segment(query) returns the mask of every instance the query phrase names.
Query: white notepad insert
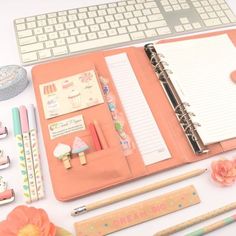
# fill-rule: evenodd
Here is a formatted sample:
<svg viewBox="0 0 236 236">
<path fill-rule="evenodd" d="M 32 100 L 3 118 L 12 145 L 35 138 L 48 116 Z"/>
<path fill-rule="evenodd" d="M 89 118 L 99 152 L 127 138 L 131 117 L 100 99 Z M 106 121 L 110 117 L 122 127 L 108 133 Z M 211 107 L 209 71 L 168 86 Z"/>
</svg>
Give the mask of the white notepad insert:
<svg viewBox="0 0 236 236">
<path fill-rule="evenodd" d="M 186 109 L 196 114 L 192 118 L 193 122 L 198 122 L 201 126 L 196 128 L 202 140 L 205 145 L 236 137 L 236 84 L 231 80 L 230 75 L 232 71 L 236 70 L 236 49 L 226 33 L 222 35 L 210 37 L 162 44 L 155 44 L 156 52 L 164 55 L 164 60 L 169 64 L 168 68 L 174 73 L 169 76 L 183 102 L 187 102 L 191 105 Z"/>
<path fill-rule="evenodd" d="M 150 109 L 141 89 L 127 56 L 124 52 L 113 56 L 106 57 L 106 62 L 110 71 L 114 83 L 118 92 L 123 107 L 125 112 L 136 142 L 145 164 L 146 165 L 152 164 L 169 158 L 171 157 L 170 153 L 157 125 Z"/>
</svg>

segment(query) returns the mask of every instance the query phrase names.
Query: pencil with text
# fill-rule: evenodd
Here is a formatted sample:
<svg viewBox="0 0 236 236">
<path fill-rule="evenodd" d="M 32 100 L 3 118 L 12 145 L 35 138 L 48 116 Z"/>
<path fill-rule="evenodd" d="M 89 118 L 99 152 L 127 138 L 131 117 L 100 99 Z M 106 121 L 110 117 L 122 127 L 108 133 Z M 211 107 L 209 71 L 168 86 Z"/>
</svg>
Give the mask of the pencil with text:
<svg viewBox="0 0 236 236">
<path fill-rule="evenodd" d="M 19 164 L 22 178 L 23 186 L 23 195 L 26 203 L 30 203 L 31 201 L 30 191 L 29 186 L 28 174 L 27 171 L 25 154 L 24 149 L 23 140 L 21 128 L 20 118 L 19 109 L 17 108 L 13 108 L 12 111 L 13 124 L 14 130 L 14 134 L 16 142 L 17 149 L 19 157 Z"/>
<path fill-rule="evenodd" d="M 42 175 L 41 168 L 40 159 L 38 142 L 37 133 L 36 118 L 35 113 L 35 109 L 32 103 L 28 106 L 27 107 L 28 113 L 29 127 L 30 135 L 31 149 L 32 153 L 33 161 L 35 176 L 36 184 L 36 188 L 38 196 L 38 199 L 40 199 L 44 197 L 44 188 Z"/>
<path fill-rule="evenodd" d="M 127 192 L 119 194 L 110 198 L 105 199 L 83 206 L 74 209 L 71 213 L 72 216 L 76 216 L 89 211 L 105 206 L 112 204 L 119 201 L 123 200 L 148 192 L 176 183 L 205 173 L 208 169 L 199 169 L 192 171 L 176 176 L 155 183 Z"/>
<path fill-rule="evenodd" d="M 228 211 L 236 209 L 236 202 L 233 202 L 233 203 L 226 205 L 222 207 L 206 213 L 191 219 L 179 224 L 175 225 L 164 230 L 157 232 L 159 233 L 154 234 L 154 236 L 167 236 L 185 229 L 191 226 L 202 222 L 207 220 L 224 213 L 228 212 Z"/>
</svg>

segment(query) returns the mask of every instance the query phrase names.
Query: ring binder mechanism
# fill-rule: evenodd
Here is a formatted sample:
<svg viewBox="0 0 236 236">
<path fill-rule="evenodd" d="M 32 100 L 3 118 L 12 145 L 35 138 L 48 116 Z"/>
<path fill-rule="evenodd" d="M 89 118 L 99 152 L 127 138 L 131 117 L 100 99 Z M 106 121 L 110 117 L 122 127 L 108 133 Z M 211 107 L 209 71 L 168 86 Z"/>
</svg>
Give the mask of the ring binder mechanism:
<svg viewBox="0 0 236 236">
<path fill-rule="evenodd" d="M 172 74 L 172 71 L 166 67 L 168 66 L 168 63 L 162 59 L 165 56 L 157 53 L 153 44 L 147 44 L 144 48 L 147 55 L 154 69 L 169 100 L 174 110 L 180 124 L 193 150 L 196 154 L 200 154 L 208 152 L 207 148 L 203 143 L 196 129 L 200 124 L 192 121 L 191 117 L 196 115 L 193 113 L 188 111 L 187 107 L 191 106 L 187 103 L 182 101 L 181 100 L 176 90 L 169 77 L 169 74 Z"/>
</svg>

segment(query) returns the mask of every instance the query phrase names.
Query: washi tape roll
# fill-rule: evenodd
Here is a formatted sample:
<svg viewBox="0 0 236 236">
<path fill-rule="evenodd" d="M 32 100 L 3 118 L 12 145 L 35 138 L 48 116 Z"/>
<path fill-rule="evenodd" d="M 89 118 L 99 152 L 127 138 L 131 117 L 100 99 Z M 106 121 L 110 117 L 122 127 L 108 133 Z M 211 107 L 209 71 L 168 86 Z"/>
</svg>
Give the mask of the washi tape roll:
<svg viewBox="0 0 236 236">
<path fill-rule="evenodd" d="M 17 65 L 10 65 L 6 66 L 0 67 L 0 101 L 6 100 L 16 96 L 17 95 L 23 91 L 27 86 L 29 82 L 27 78 L 27 72 L 24 68 Z"/>
</svg>

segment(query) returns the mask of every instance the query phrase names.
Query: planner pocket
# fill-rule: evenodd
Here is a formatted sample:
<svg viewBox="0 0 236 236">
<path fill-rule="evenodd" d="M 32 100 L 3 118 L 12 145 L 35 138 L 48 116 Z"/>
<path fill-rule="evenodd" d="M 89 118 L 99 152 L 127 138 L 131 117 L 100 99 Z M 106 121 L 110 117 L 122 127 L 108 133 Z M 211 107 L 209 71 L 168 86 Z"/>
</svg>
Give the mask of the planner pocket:
<svg viewBox="0 0 236 236">
<path fill-rule="evenodd" d="M 87 164 L 85 165 L 81 165 L 78 156 L 74 155 L 71 161 L 72 168 L 69 170 L 65 170 L 62 165 L 57 165 L 57 171 L 62 173 L 63 178 L 57 179 L 60 181 L 60 185 L 55 185 L 54 190 L 55 194 L 59 200 L 64 201 L 78 197 L 78 189 L 75 189 L 74 186 L 80 186 L 79 196 L 88 194 L 97 191 L 124 181 L 124 180 L 128 180 L 131 176 L 130 170 L 126 159 L 120 146 L 109 148 L 104 150 L 98 151 L 93 152 L 86 154 Z"/>
</svg>

